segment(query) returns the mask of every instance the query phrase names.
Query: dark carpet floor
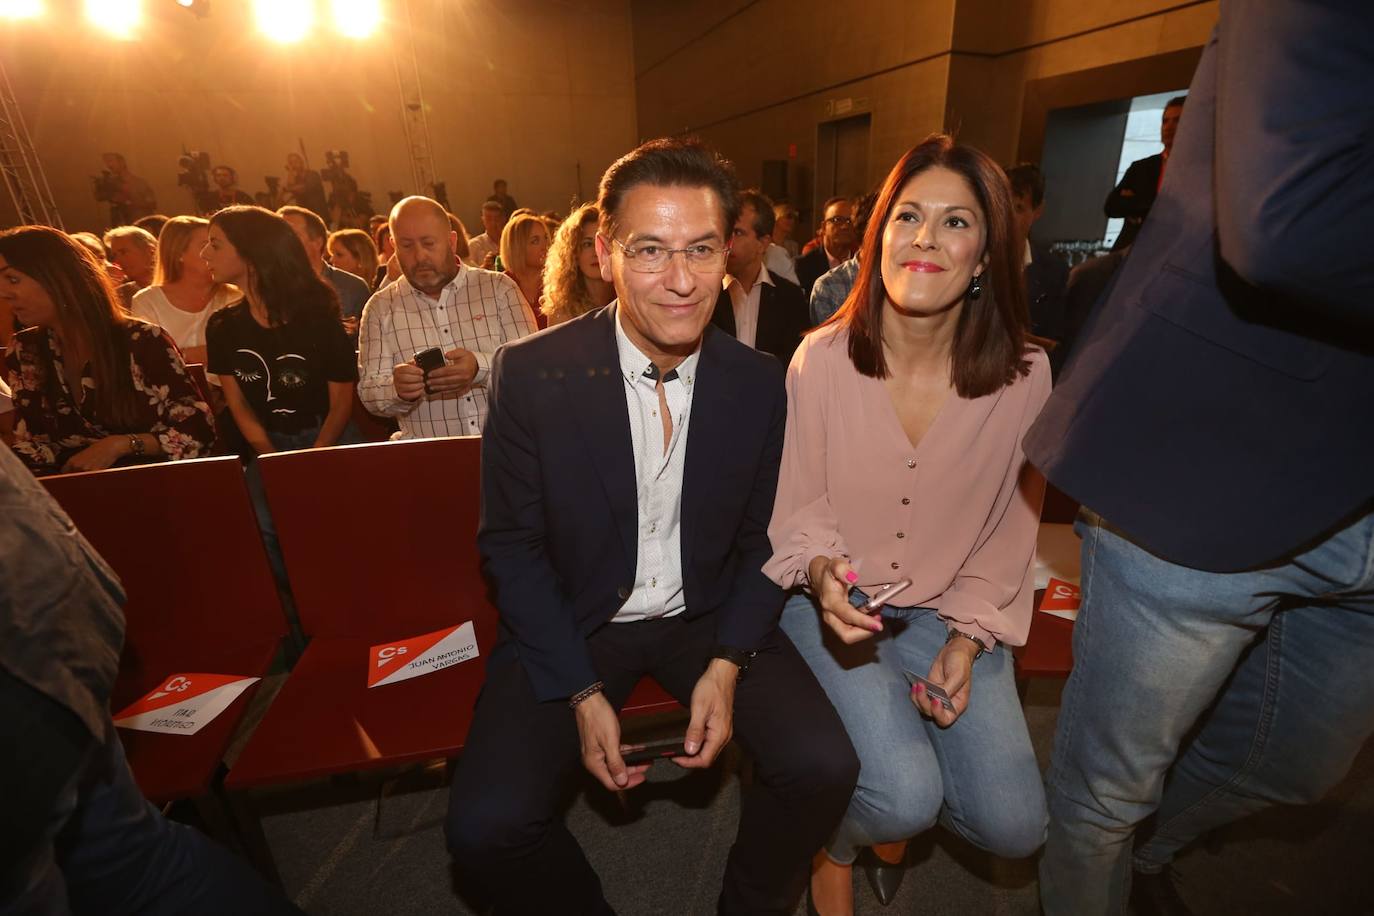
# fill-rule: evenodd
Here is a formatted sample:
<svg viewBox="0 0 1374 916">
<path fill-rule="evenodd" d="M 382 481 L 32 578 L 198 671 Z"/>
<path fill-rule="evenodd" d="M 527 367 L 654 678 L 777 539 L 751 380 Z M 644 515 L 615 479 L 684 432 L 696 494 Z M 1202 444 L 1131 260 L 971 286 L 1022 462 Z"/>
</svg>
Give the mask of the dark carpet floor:
<svg viewBox="0 0 1374 916">
<path fill-rule="evenodd" d="M 448 796 L 441 765 L 375 778 L 330 783 L 271 796 L 264 825 L 288 893 L 312 916 L 476 912 L 453 889 L 441 832 Z M 1191 849 L 1177 863 L 1182 891 L 1196 913 L 1277 916 L 1302 914 L 1374 914 L 1374 748 L 1367 747 L 1347 780 L 1324 803 L 1304 808 L 1272 809 L 1231 827 L 1207 846 Z M 579 795 L 568 812 L 569 824 L 601 876 L 606 895 L 621 916 L 693 916 L 713 913 L 725 856 L 734 835 L 737 815 L 739 759 L 732 753 L 713 772 L 688 775 L 667 763 L 656 764 L 649 784 L 634 791 L 626 804 L 593 785 Z M 1037 914 L 1038 908 L 1034 862 L 995 860 L 938 828 L 911 844 L 909 868 L 898 898 L 889 909 L 880 908 L 856 869 L 856 912 L 862 914 Z M 1025 710 L 1042 765 L 1047 762 L 1058 708 L 1058 683 L 1033 683 Z"/>
</svg>

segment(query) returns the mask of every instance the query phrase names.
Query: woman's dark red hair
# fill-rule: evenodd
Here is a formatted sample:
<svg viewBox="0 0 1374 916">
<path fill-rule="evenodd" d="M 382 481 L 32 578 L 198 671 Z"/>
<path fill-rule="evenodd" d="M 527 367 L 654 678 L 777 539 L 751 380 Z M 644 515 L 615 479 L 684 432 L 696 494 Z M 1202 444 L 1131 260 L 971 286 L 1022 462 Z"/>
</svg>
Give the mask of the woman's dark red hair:
<svg viewBox="0 0 1374 916">
<path fill-rule="evenodd" d="M 887 378 L 888 372 L 883 345 L 883 324 L 888 298 L 881 272 L 883 235 L 901 190 L 913 177 L 931 168 L 942 167 L 960 175 L 972 190 L 982 210 L 985 222 L 987 267 L 981 275 L 982 294 L 977 300 L 967 296 L 955 330 L 951 356 L 951 378 L 959 396 L 970 399 L 990 394 L 1029 372 L 1030 364 L 1026 356 L 1029 321 L 1023 269 L 1023 252 L 1017 246 L 1010 187 L 1004 172 L 990 157 L 973 147 L 956 144 L 950 136 L 936 133 L 906 153 L 889 173 L 879 193 L 862 241 L 859 273 L 849 297 L 829 323 L 841 323 L 848 332 L 848 352 L 857 370 L 868 377 Z"/>
</svg>

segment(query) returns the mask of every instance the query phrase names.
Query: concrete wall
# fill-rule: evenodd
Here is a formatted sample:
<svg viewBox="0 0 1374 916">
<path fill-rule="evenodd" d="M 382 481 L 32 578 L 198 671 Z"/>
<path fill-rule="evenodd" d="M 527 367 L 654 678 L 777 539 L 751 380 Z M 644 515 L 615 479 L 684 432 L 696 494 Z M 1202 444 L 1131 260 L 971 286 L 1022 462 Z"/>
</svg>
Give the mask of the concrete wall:
<svg viewBox="0 0 1374 916">
<path fill-rule="evenodd" d="M 88 176 L 99 173 L 102 151 L 123 151 L 133 171 L 152 182 L 164 213 L 186 212 L 191 200 L 174 182 L 182 144 L 237 168 L 246 191 L 265 190 L 263 175 L 283 175 L 283 158 L 303 140 L 313 166 L 320 167 L 326 149 L 348 149 L 354 175 L 384 211 L 390 190 L 413 193 L 390 37 L 406 31 L 393 22 L 375 37 L 355 43 L 319 27 L 314 38 L 293 46 L 275 46 L 260 37 L 250 18 L 248 0 L 217 0 L 208 19 L 199 20 L 172 3 L 145 0 L 146 22 L 139 39 L 122 43 L 102 38 L 80 21 L 75 0 L 47 0 L 70 14 L 0 29 L 0 50 L 68 228 L 102 228 L 108 211 L 92 198 Z M 504 177 L 521 205 L 566 211 L 571 197 L 594 195 L 596 180 L 608 164 L 636 143 L 633 44 L 627 0 L 413 0 L 410 4 L 438 178 L 447 182 L 450 203 L 470 227 L 478 226 L 478 208 L 496 177 Z M 0 223 L 13 220 L 7 196 L 0 203 Z"/>
<path fill-rule="evenodd" d="M 744 182 L 759 182 L 763 160 L 789 158 L 805 177 L 815 169 L 817 125 L 827 120 L 864 112 L 872 113 L 870 184 L 877 183 L 902 152 L 932 130 L 952 130 L 1004 163 L 1039 157 L 1046 116 L 1041 97 L 1026 105 L 1029 89 L 1058 79 L 1126 64 L 1118 79 L 1097 84 L 1114 95 L 1094 97 L 1093 77 L 1068 94 L 1075 105 L 1160 90 L 1155 73 L 1136 72 L 1130 64 L 1201 49 L 1216 18 L 1216 0 L 1182 3 L 1177 0 L 1015 0 L 875 0 L 843 6 L 811 0 L 734 0 L 720 2 L 633 0 L 639 127 L 643 136 L 693 131 L 712 142 L 735 161 Z M 1171 72 L 1192 72 L 1186 53 Z M 812 202 L 808 183 L 800 205 Z"/>
<path fill-rule="evenodd" d="M 871 114 L 869 185 L 877 182 L 900 154 L 925 135 L 941 128 L 955 0 L 887 0 L 840 6 L 819 0 L 761 0 L 725 3 L 693 1 L 668 4 L 650 0 L 633 0 L 639 128 L 644 137 L 693 132 L 713 143 L 734 160 L 744 183 L 760 183 L 763 160 L 788 160 L 801 176 L 794 199 L 806 221 L 813 216 L 812 175 L 816 160 L 817 128 L 822 122 L 863 113 Z"/>
</svg>

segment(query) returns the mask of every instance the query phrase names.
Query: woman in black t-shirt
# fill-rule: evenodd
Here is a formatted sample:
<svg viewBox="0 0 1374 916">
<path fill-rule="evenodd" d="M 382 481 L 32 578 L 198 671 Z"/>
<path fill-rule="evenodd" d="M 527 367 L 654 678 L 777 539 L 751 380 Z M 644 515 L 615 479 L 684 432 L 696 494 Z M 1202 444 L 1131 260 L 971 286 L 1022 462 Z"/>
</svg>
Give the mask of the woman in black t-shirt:
<svg viewBox="0 0 1374 916">
<path fill-rule="evenodd" d="M 339 445 L 348 429 L 357 374 L 355 352 L 340 323 L 338 298 L 330 285 L 315 274 L 303 246 L 286 221 L 262 207 L 236 206 L 221 210 L 211 218 L 208 241 L 201 253 L 216 282 L 233 283 L 245 292 L 244 302 L 218 311 L 207 324 L 208 372 L 219 376 L 228 407 L 248 449 L 247 458 L 272 451 Z"/>
</svg>

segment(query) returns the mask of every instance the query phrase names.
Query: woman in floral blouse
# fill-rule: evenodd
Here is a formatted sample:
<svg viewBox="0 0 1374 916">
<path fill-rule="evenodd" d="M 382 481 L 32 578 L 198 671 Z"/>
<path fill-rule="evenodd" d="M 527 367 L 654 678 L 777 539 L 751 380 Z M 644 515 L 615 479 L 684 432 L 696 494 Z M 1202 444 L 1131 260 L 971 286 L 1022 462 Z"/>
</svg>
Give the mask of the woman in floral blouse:
<svg viewBox="0 0 1374 916">
<path fill-rule="evenodd" d="M 14 335 L 6 359 L 6 372 L 14 403 L 14 451 L 36 475 L 105 469 L 120 463 L 159 458 L 174 460 L 208 455 L 214 436 L 212 418 L 201 391 L 187 374 L 179 350 L 159 328 L 126 315 L 119 306 L 104 272 L 88 251 L 61 232 L 47 227 L 27 226 L 0 233 L 0 295 L 26 329 Z"/>
</svg>

